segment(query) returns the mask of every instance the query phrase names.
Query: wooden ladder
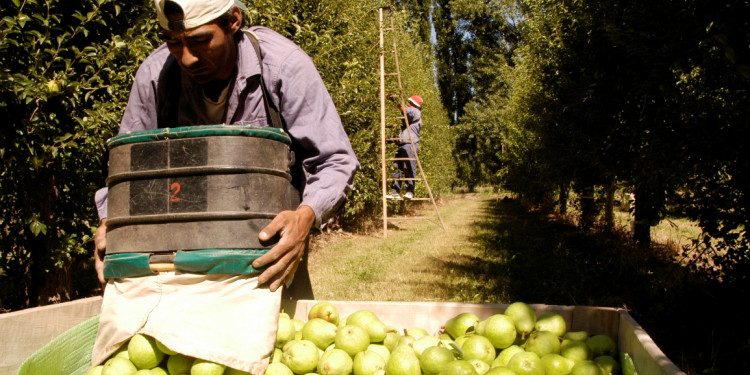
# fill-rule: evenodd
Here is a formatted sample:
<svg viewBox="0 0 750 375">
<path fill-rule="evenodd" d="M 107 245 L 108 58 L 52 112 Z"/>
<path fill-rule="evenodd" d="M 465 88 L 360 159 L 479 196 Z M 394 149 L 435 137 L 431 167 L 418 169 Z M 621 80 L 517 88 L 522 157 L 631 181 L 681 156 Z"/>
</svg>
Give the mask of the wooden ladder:
<svg viewBox="0 0 750 375">
<path fill-rule="evenodd" d="M 379 10 L 380 40 L 380 60 L 379 64 L 380 78 L 381 137 L 381 153 L 383 234 L 386 239 L 388 235 L 388 223 L 392 221 L 406 220 L 435 219 L 431 216 L 389 216 L 388 209 L 388 200 L 389 181 L 422 181 L 429 197 L 416 197 L 409 199 L 401 197 L 396 200 L 405 204 L 410 201 L 430 201 L 434 208 L 441 227 L 445 232 L 445 226 L 436 203 L 420 161 L 411 132 L 407 132 L 414 154 L 414 158 L 407 157 L 393 158 L 386 157 L 387 151 L 386 147 L 387 141 L 396 141 L 400 138 L 390 136 L 389 129 L 395 128 L 400 129 L 402 124 L 408 127 L 408 120 L 405 115 L 405 111 L 397 116 L 386 116 L 386 78 L 395 77 L 401 108 L 406 108 L 399 66 L 397 43 L 398 35 L 394 26 L 394 16 L 391 8 L 382 6 Z M 419 174 L 413 178 L 401 177 L 397 178 L 389 177 L 387 165 L 397 161 L 415 161 Z M 392 36 L 392 49 L 386 50 L 384 39 L 387 32 Z M 386 72 L 386 56 L 390 56 L 394 71 Z M 387 123 L 389 119 L 400 122 L 389 127 Z M 384 12 L 388 12 L 388 26 L 385 20 Z"/>
</svg>

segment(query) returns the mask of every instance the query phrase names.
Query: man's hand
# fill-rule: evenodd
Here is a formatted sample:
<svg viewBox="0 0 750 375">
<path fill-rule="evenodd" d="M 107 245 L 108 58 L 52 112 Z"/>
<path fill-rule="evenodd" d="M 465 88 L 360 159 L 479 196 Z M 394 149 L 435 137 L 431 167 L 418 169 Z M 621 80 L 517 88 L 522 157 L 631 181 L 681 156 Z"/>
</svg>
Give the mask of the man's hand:
<svg viewBox="0 0 750 375">
<path fill-rule="evenodd" d="M 103 273 L 103 263 L 106 250 L 106 218 L 101 220 L 101 221 L 99 226 L 96 231 L 94 236 L 95 252 L 95 268 L 98 277 L 103 289 L 106 284 Z"/>
<path fill-rule="evenodd" d="M 259 234 L 259 238 L 262 243 L 278 237 L 278 243 L 265 254 L 254 261 L 252 266 L 257 269 L 268 266 L 260 275 L 258 279 L 259 286 L 267 284 L 272 292 L 291 280 L 295 273 L 305 250 L 306 241 L 311 228 L 315 221 L 315 215 L 311 207 L 301 205 L 296 211 L 284 211 L 278 214 Z"/>
</svg>

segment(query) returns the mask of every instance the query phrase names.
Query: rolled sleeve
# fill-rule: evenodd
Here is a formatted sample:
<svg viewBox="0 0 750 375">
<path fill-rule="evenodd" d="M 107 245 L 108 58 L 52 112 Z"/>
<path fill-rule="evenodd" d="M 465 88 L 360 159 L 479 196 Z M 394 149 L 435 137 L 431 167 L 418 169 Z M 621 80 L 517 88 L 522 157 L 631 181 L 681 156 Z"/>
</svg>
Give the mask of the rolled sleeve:
<svg viewBox="0 0 750 375">
<path fill-rule="evenodd" d="M 95 202 L 98 215 L 100 221 L 107 217 L 107 208 L 108 188 L 104 187 L 96 191 L 95 196 Z"/>
</svg>

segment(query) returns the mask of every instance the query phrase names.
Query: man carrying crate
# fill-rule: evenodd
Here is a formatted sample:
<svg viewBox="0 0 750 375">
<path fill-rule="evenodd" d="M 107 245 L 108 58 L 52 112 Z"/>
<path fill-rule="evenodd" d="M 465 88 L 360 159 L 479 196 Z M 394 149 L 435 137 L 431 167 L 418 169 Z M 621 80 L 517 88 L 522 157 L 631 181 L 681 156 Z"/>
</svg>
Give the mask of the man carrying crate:
<svg viewBox="0 0 750 375">
<path fill-rule="evenodd" d="M 263 271 L 258 274 L 221 275 L 162 272 L 147 277 L 105 279 L 108 189 L 97 191 L 96 202 L 101 224 L 95 235 L 96 268 L 100 281 L 106 283 L 98 336 L 91 363 L 100 363 L 137 332 L 151 335 L 176 352 L 212 361 L 255 374 L 264 371 L 273 347 L 282 289 L 286 298 L 313 299 L 306 262 L 310 229 L 323 225 L 343 202 L 353 183 L 353 176 L 359 165 L 330 96 L 311 59 L 294 43 L 268 28 L 255 26 L 243 30 L 243 4 L 238 0 L 154 0 L 165 41 L 139 67 L 121 123 L 119 134 L 162 128 L 217 124 L 265 126 L 281 126 L 291 139 L 296 162 L 292 168 L 293 182 L 302 194 L 298 208 L 281 212 L 257 235 L 261 242 L 278 239 L 272 249 L 252 262 L 252 267 Z"/>
</svg>

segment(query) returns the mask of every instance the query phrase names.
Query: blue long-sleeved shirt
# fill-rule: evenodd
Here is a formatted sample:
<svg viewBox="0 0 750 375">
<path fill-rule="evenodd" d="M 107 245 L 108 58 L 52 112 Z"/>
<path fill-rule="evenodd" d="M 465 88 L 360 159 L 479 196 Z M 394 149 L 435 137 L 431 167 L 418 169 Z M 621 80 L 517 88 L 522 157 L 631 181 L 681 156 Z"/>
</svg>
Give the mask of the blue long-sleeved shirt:
<svg viewBox="0 0 750 375">
<path fill-rule="evenodd" d="M 406 106 L 406 116 L 409 126 L 404 128 L 399 135 L 399 144 L 403 147 L 407 145 L 411 148 L 410 137 L 409 132 L 411 132 L 411 140 L 417 148 L 419 142 L 421 126 L 422 126 L 421 110 L 415 107 L 411 106 Z"/>
<path fill-rule="evenodd" d="M 332 99 L 310 57 L 294 43 L 271 29 L 259 26 L 248 28 L 259 38 L 263 67 L 263 78 L 273 104 L 277 108 L 292 139 L 297 162 L 301 163 L 304 173 L 301 204 L 311 207 L 315 213 L 317 227 L 326 221 L 344 199 L 346 194 L 352 187 L 354 174 L 359 165 Z M 157 128 L 161 103 L 166 100 L 166 71 L 177 66 L 177 62 L 163 43 L 138 68 L 118 134 Z M 249 37 L 243 32 L 237 44 L 238 51 L 235 77 L 231 85 L 224 118 L 226 124 L 270 126 L 260 87 L 260 66 Z M 204 106 L 202 88 L 185 74 L 181 74 L 181 89 L 177 111 L 177 126 L 210 125 Z M 100 219 L 107 217 L 107 187 L 96 192 L 95 200 Z"/>
</svg>

